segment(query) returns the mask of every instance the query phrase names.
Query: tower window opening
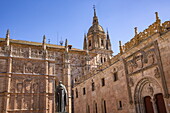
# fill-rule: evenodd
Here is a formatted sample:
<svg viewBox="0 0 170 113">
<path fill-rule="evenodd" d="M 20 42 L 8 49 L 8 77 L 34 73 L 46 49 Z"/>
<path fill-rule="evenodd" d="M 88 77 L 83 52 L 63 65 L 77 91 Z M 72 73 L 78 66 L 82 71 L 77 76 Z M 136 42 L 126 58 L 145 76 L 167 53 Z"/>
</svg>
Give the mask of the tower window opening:
<svg viewBox="0 0 170 113">
<path fill-rule="evenodd" d="M 101 56 L 101 63 L 103 63 L 103 58 Z"/>
<path fill-rule="evenodd" d="M 89 48 L 91 45 L 91 40 L 89 40 Z"/>
<path fill-rule="evenodd" d="M 105 86 L 105 78 L 102 78 L 101 80 L 102 86 Z"/>
<path fill-rule="evenodd" d="M 96 83 L 92 82 L 92 91 L 96 90 L 95 89 L 95 84 Z"/>
<path fill-rule="evenodd" d="M 83 95 L 85 95 L 86 94 L 86 90 L 84 86 L 83 91 Z"/>
<path fill-rule="evenodd" d="M 118 75 L 116 71 L 113 75 L 113 80 L 114 82 L 118 80 Z"/>
<path fill-rule="evenodd" d="M 104 62 L 106 62 L 106 58 L 104 58 Z"/>
<path fill-rule="evenodd" d="M 101 46 L 105 45 L 104 44 L 104 40 L 102 38 L 101 42 Z"/>
<path fill-rule="evenodd" d="M 119 101 L 118 106 L 118 110 L 122 110 L 122 109 L 123 105 L 122 107 L 122 103 L 123 102 Z"/>
<path fill-rule="evenodd" d="M 76 98 L 78 98 L 78 90 L 76 88 Z"/>
</svg>

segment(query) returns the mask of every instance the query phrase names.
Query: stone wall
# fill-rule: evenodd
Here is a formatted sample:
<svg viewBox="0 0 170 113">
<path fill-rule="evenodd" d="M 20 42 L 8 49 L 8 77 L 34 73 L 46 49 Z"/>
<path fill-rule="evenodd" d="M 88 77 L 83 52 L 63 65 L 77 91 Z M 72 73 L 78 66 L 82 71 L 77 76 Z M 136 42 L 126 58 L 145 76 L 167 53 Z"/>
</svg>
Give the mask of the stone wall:
<svg viewBox="0 0 170 113">
<path fill-rule="evenodd" d="M 136 113 L 141 112 L 143 113 L 145 109 L 143 101 L 143 97 L 150 96 L 152 100 L 153 106 L 156 106 L 156 102 L 155 97 L 158 93 L 163 95 L 166 109 L 168 113 L 170 110 L 170 98 L 169 100 L 170 95 L 169 90 L 170 92 L 170 76 L 169 78 L 170 70 L 169 72 L 170 66 L 169 67 L 170 59 L 170 50 L 169 52 L 170 44 L 169 46 L 170 38 L 170 33 L 167 26 L 169 26 L 168 22 L 164 22 L 166 23 L 166 30 L 162 30 L 164 32 L 153 32 L 150 36 L 148 35 L 138 42 L 138 44 L 131 45 L 132 42 L 129 43 L 130 46 L 124 45 L 128 48 L 124 50 L 122 54 L 119 54 L 112 58 L 110 61 L 99 67 L 89 74 L 80 78 L 74 88 L 74 103 L 75 113 L 84 113 L 95 112 L 97 108 L 99 113 L 105 113 L 105 108 L 108 113 L 116 112 L 117 113 Z M 95 91 L 91 91 L 94 83 Z M 154 28 L 155 23 L 148 29 Z M 164 24 L 163 25 L 162 29 L 165 29 Z M 105 84 L 103 87 L 103 80 Z M 153 109 L 156 111 L 156 107 Z M 103 103 L 105 100 L 105 104 Z"/>
</svg>

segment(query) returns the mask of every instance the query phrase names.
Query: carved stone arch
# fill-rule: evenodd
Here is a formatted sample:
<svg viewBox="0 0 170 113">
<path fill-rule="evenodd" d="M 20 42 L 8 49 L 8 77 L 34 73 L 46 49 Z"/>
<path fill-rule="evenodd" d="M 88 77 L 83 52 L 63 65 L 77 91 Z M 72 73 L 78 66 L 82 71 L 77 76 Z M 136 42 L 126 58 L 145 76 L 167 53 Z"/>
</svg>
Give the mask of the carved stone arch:
<svg viewBox="0 0 170 113">
<path fill-rule="evenodd" d="M 146 78 L 143 78 L 140 80 L 139 81 L 136 85 L 136 87 L 134 93 L 134 101 L 135 105 L 136 113 L 145 113 L 145 110 L 143 98 L 147 96 L 153 97 L 155 94 L 162 93 L 162 89 L 160 84 L 153 78 L 149 77 L 144 77 Z"/>
</svg>

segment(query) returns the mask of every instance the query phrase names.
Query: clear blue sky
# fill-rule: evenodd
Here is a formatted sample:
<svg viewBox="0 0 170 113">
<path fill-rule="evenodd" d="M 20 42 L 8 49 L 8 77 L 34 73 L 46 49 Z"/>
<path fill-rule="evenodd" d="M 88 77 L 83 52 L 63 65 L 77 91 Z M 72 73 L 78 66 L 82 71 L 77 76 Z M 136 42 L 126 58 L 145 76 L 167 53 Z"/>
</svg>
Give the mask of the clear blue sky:
<svg viewBox="0 0 170 113">
<path fill-rule="evenodd" d="M 138 26 L 138 32 L 142 31 L 155 21 L 155 11 L 159 12 L 159 16 L 162 22 L 170 20 L 170 0 L 0 0 L 0 37 L 5 37 L 6 31 L 8 29 L 10 29 L 12 39 L 25 40 L 29 41 L 42 42 L 42 38 L 45 33 L 47 39 L 50 39 L 52 44 L 57 44 L 57 37 L 59 38 L 58 40 L 62 37 L 63 41 L 66 37 L 71 45 L 72 44 L 74 48 L 78 48 L 82 49 L 84 33 L 88 33 L 87 32 L 92 23 L 93 11 L 93 7 L 94 3 L 96 5 L 97 15 L 99 19 L 99 24 L 103 26 L 104 29 L 108 28 L 111 39 L 112 47 L 114 52 L 117 53 L 118 51 L 118 41 L 122 39 L 123 43 L 124 43 L 131 39 L 134 35 L 134 27 Z"/>
</svg>

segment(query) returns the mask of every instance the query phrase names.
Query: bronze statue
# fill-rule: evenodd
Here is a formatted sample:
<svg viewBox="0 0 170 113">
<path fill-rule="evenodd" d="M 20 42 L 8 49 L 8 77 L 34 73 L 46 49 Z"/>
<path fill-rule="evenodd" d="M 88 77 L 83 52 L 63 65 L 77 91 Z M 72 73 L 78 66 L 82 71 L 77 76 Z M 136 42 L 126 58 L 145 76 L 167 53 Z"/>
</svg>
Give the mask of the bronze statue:
<svg viewBox="0 0 170 113">
<path fill-rule="evenodd" d="M 65 113 L 66 111 L 66 106 L 68 102 L 67 91 L 65 87 L 62 83 L 62 81 L 59 81 L 59 85 L 56 87 L 55 98 L 56 96 L 55 102 L 56 100 L 56 112 L 61 112 Z"/>
</svg>

